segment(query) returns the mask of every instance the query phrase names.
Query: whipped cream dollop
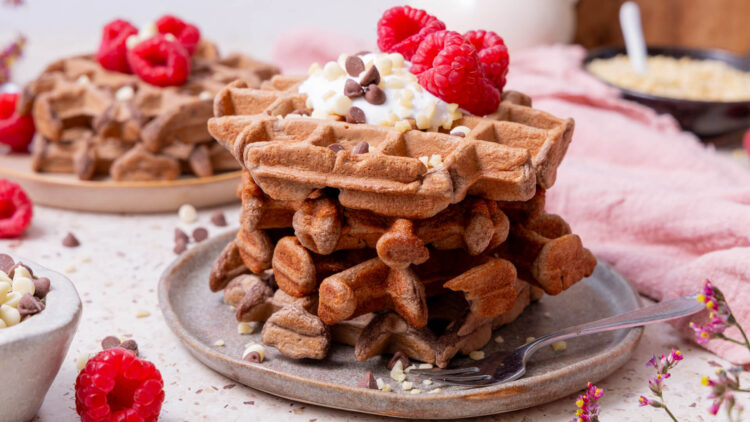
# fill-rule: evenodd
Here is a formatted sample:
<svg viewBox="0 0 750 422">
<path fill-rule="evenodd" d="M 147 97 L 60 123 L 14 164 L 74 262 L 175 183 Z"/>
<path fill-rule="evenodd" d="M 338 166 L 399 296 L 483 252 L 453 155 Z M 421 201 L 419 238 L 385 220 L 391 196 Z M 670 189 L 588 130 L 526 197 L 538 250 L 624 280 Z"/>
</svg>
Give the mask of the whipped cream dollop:
<svg viewBox="0 0 750 422">
<path fill-rule="evenodd" d="M 419 84 L 416 76 L 409 71 L 411 65 L 398 53 L 368 53 L 354 56 L 360 58 L 365 67 L 357 74 L 348 74 L 346 63 L 349 56 L 342 54 L 337 61 L 328 62 L 322 67 L 315 62 L 310 68 L 308 77 L 299 87 L 299 92 L 307 95 L 307 106 L 313 110 L 311 118 L 329 118 L 333 116 L 347 116 L 352 106 L 360 109 L 364 114 L 365 123 L 374 125 L 393 126 L 403 131 L 416 129 L 437 131 L 440 127 L 450 131 L 454 121 L 461 118 L 462 114 L 457 104 L 446 102 L 427 91 Z M 345 95 L 345 86 L 348 80 L 352 80 L 359 84 L 374 65 L 381 78 L 377 85 L 384 94 L 386 99 L 377 105 L 364 95 L 352 97 Z"/>
</svg>

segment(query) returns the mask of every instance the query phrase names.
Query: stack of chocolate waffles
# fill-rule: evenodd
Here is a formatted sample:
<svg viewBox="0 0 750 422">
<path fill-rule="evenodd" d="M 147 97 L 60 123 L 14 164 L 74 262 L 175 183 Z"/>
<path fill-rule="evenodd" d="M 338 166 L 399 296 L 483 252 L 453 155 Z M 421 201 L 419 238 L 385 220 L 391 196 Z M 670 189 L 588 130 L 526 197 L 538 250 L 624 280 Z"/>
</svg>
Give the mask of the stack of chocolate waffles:
<svg viewBox="0 0 750 422">
<path fill-rule="evenodd" d="M 597 262 L 562 218 L 545 212 L 545 191 L 554 184 L 557 169 L 571 139 L 574 124 L 532 108 L 528 97 L 516 92 L 506 92 L 497 113 L 484 117 L 467 115 L 453 124 L 469 129 L 455 135 L 309 118 L 305 95 L 297 92 L 300 79 L 276 76 L 257 90 L 240 81 L 229 85 L 216 96 L 209 132 L 243 164 L 241 229 L 214 264 L 209 282 L 212 291 L 224 290 L 225 301 L 235 308 L 238 321 L 265 321 L 261 340 L 290 358 L 325 358 L 332 341 L 354 345 L 357 360 L 400 350 L 413 359 L 445 367 L 454 355 L 480 349 L 490 340 L 492 330 L 515 319 L 529 303 L 545 293 L 556 295 L 592 273 Z"/>
<path fill-rule="evenodd" d="M 278 73 L 278 68 L 238 54 L 220 57 L 214 45 L 203 41 L 194 55 L 191 73 L 185 85 L 162 88 L 150 85 L 134 75 L 105 70 L 93 56 L 80 56 L 63 59 L 48 66 L 39 77 L 25 87 L 19 106 L 20 113 L 33 115 L 37 131 L 33 145 L 32 168 L 35 172 L 72 173 L 85 180 L 108 176 L 117 181 L 148 181 L 177 179 L 183 173 L 205 178 L 217 172 L 239 169 L 236 160 L 223 148 L 214 142 L 206 128 L 206 122 L 212 115 L 213 96 L 229 82 L 240 79 L 252 87 Z"/>
</svg>

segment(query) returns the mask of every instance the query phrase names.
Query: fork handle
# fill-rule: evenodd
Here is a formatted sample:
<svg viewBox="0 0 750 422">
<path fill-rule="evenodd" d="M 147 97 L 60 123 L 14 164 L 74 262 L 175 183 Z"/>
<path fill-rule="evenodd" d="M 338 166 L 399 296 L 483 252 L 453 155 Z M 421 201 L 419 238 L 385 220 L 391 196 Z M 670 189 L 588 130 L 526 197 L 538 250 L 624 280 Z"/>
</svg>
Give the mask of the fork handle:
<svg viewBox="0 0 750 422">
<path fill-rule="evenodd" d="M 614 316 L 583 324 L 566 328 L 550 334 L 545 335 L 523 346 L 527 349 L 526 358 L 541 347 L 559 341 L 580 336 L 615 330 L 646 325 L 670 320 L 694 314 L 704 309 L 705 305 L 697 301 L 697 295 L 692 295 L 669 300 Z"/>
</svg>

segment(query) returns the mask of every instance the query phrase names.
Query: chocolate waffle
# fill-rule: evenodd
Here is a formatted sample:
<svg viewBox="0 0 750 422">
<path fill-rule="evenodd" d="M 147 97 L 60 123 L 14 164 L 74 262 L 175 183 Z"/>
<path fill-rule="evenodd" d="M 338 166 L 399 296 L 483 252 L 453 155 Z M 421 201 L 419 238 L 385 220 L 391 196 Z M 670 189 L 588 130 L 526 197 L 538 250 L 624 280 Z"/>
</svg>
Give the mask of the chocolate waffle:
<svg viewBox="0 0 750 422">
<path fill-rule="evenodd" d="M 214 116 L 209 122 L 209 132 L 241 161 L 264 192 L 276 200 L 304 201 L 315 189 L 327 187 L 339 189 L 339 202 L 346 208 L 372 211 L 383 215 L 414 219 L 428 218 L 471 195 L 495 201 L 524 201 L 533 198 L 537 184 L 546 189 L 554 183 L 556 169 L 565 153 L 572 135 L 573 121 L 559 119 L 524 105 L 524 96 L 511 92 L 506 94 L 496 114 L 485 117 L 465 116 L 457 123 L 471 128 L 464 138 L 442 133 L 410 130 L 403 133 L 396 128 L 309 118 L 294 112 L 306 108 L 306 95 L 297 93 L 293 80 L 287 77 L 266 85 L 265 89 L 255 89 L 240 81 L 230 84 L 215 97 Z M 429 170 L 418 158 L 440 154 L 443 164 L 438 168 Z M 367 141 L 369 152 L 356 154 L 354 146 Z M 329 148 L 333 143 L 342 147 L 336 152 Z"/>
<path fill-rule="evenodd" d="M 262 332 L 262 339 L 265 344 L 276 348 L 285 356 L 296 359 L 306 358 L 319 359 L 325 358 L 333 341 L 354 346 L 356 359 L 365 360 L 383 353 L 402 352 L 413 359 L 445 367 L 457 353 L 467 354 L 484 347 L 491 337 L 492 330 L 511 322 L 534 300 L 542 296 L 539 290 L 520 280 L 515 280 L 512 286 L 515 292 L 513 304 L 508 310 L 492 318 L 483 320 L 478 323 L 469 319 L 467 312 L 468 304 L 459 296 L 451 293 L 438 295 L 430 300 L 430 323 L 424 328 L 415 328 L 395 313 L 389 312 L 374 314 L 370 313 L 330 326 L 323 323 L 316 313 L 318 303 L 315 295 L 302 298 L 295 298 L 278 289 L 274 291 L 269 278 L 251 275 L 239 275 L 229 282 L 224 293 L 225 303 L 235 308 L 238 321 L 265 322 Z"/>
<path fill-rule="evenodd" d="M 87 180 L 108 175 L 118 181 L 172 180 L 185 173 L 205 178 L 219 171 L 236 170 L 240 167 L 225 149 L 216 147 L 205 123 L 212 115 L 212 98 L 229 82 L 240 80 L 249 86 L 259 87 L 262 82 L 279 72 L 277 68 L 237 54 L 219 58 L 214 45 L 203 42 L 194 56 L 191 73 L 187 82 L 181 86 L 161 88 L 147 84 L 136 76 L 104 70 L 92 56 L 78 56 L 60 60 L 47 67 L 40 77 L 26 86 L 18 107 L 21 113 L 33 115 L 38 132 L 34 142 L 33 169 L 40 172 L 75 173 L 80 179 Z M 82 133 L 87 136 L 70 136 Z"/>
</svg>

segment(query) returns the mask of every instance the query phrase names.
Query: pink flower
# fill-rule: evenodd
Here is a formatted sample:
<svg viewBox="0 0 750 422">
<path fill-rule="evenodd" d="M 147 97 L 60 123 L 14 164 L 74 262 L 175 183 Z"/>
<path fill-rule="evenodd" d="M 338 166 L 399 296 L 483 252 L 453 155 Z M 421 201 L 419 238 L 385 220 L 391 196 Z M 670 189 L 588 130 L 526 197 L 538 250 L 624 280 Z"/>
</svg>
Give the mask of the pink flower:
<svg viewBox="0 0 750 422">
<path fill-rule="evenodd" d="M 639 398 L 639 407 L 644 407 L 649 405 L 650 403 L 650 401 L 645 396 L 641 395 Z"/>
<path fill-rule="evenodd" d="M 698 301 L 704 303 L 709 311 L 709 319 L 707 323 L 703 325 L 698 325 L 690 321 L 690 326 L 695 332 L 696 341 L 700 344 L 705 344 L 710 340 L 722 334 L 734 321 L 728 306 L 721 291 L 713 286 L 709 279 L 703 280 L 703 286 L 700 293 L 697 297 Z"/>
<path fill-rule="evenodd" d="M 598 422 L 598 418 L 600 410 L 600 407 L 597 401 L 602 398 L 604 393 L 603 390 L 597 387 L 590 382 L 589 382 L 583 394 L 579 395 L 576 404 L 578 408 L 576 412 L 576 417 L 570 420 L 570 422 Z"/>
</svg>

